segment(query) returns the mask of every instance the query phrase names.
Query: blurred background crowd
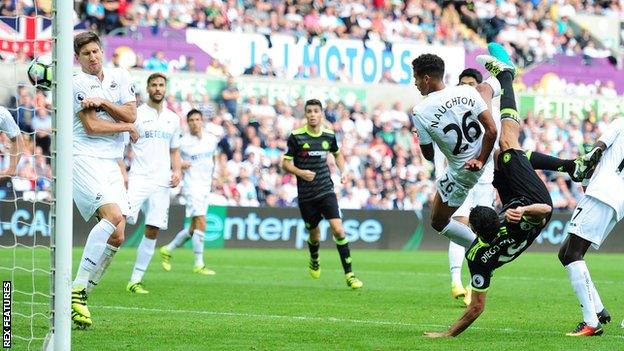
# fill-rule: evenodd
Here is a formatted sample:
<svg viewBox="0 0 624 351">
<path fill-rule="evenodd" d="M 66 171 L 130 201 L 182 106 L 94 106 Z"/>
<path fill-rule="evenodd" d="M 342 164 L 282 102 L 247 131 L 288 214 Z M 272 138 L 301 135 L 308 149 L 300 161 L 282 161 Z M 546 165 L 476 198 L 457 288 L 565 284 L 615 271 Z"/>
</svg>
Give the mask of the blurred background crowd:
<svg viewBox="0 0 624 351">
<path fill-rule="evenodd" d="M 107 35 L 126 35 L 140 27 L 149 27 L 154 34 L 171 29 L 200 28 L 269 35 L 277 33 L 289 34 L 308 41 L 336 38 L 383 41 L 388 47 L 401 40 L 440 45 L 458 45 L 469 51 L 482 47 L 491 39 L 503 43 L 522 67 L 551 60 L 557 54 L 584 57 L 584 63 L 591 64 L 591 58 L 609 57 L 609 52 L 595 43 L 588 30 L 573 31 L 567 20 L 577 12 L 624 19 L 624 0 L 558 0 L 554 1 L 486 0 L 462 1 L 422 0 L 348 0 L 344 1 L 302 0 L 273 1 L 264 0 L 75 0 L 75 21 L 83 26 Z M 220 138 L 213 188 L 213 204 L 249 206 L 296 206 L 296 182 L 293 176 L 283 173 L 278 166 L 289 132 L 303 124 L 303 100 L 269 102 L 268 96 L 241 97 L 235 78 L 230 76 L 226 86 L 216 100 L 205 94 L 201 99 L 171 95 L 166 98 L 166 105 L 182 117 L 192 108 L 203 110 L 207 130 Z M 345 185 L 339 184 L 337 171 L 334 178 L 341 208 L 365 208 L 418 210 L 429 206 L 434 192 L 435 171 L 433 165 L 422 158 L 416 137 L 411 131 L 409 115 L 412 101 L 392 101 L 372 107 L 359 100 L 348 106 L 342 101 L 325 101 L 327 122 L 332 124 L 347 160 L 350 179 Z M 22 192 L 26 198 L 46 198 L 50 185 L 50 134 L 52 127 L 49 100 L 44 93 L 19 86 L 10 100 L 0 102 L 9 108 L 27 138 L 27 147 L 19 166 L 19 178 L 14 178 L 10 186 L 0 180 L 0 198 L 10 197 L 14 191 Z M 587 151 L 613 115 L 571 115 L 558 116 L 524 115 L 521 140 L 525 148 L 569 159 Z M 571 182 L 566 174 L 542 173 L 557 209 L 573 209 L 581 194 L 578 185 Z M 155 71 L 198 71 L 191 56 L 167 60 L 162 52 L 157 51 L 150 57 L 141 59 L 135 67 Z M 594 83 L 560 82 L 560 94 L 572 96 L 595 96 L 614 97 L 618 94 L 611 79 Z M 51 0 L 0 0 L 0 16 L 33 15 L 50 15 Z M 313 79 L 319 77 L 314 67 L 302 67 L 294 77 L 286 77 L 282 67 L 277 67 L 269 60 L 246 70 L 245 74 L 294 79 Z M 202 72 L 217 76 L 229 76 L 228 67 L 216 59 Z M 0 134 L 0 168 L 5 168 L 8 161 L 8 139 Z M 1 59 L 24 63 L 31 59 L 22 53 Z M 349 74 L 337 74 L 337 81 L 350 82 Z M 518 87 L 525 90 L 542 94 L 538 86 Z M 390 76 L 383 76 L 381 83 L 395 83 Z M 130 150 L 125 161 L 130 163 L 133 155 Z M 114 56 L 109 65 L 118 64 Z"/>
</svg>

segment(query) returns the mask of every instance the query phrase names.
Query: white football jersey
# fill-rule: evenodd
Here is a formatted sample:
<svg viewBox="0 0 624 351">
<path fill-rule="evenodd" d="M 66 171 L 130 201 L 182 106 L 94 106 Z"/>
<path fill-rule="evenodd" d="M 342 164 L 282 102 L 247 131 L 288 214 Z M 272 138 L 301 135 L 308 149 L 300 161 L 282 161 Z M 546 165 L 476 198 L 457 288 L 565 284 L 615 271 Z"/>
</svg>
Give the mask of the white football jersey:
<svg viewBox="0 0 624 351">
<path fill-rule="evenodd" d="M 181 137 L 180 142 L 180 150 L 182 159 L 191 163 L 191 167 L 184 170 L 183 186 L 185 193 L 198 188 L 202 189 L 206 188 L 210 189 L 212 182 L 214 163 L 214 156 L 216 152 L 219 139 L 212 134 L 202 130 L 202 136 L 199 138 L 189 133 Z"/>
<path fill-rule="evenodd" d="M 618 118 L 610 123 L 605 133 L 598 139 L 606 144 L 607 148 L 604 152 L 592 177 L 586 190 L 586 194 L 595 198 L 611 206 L 616 212 L 618 221 L 624 217 L 624 118 Z"/>
<path fill-rule="evenodd" d="M 0 132 L 5 134 L 11 139 L 16 137 L 20 132 L 19 128 L 9 111 L 4 107 L 0 105 Z"/>
<path fill-rule="evenodd" d="M 148 181 L 153 182 L 161 186 L 169 186 L 169 182 L 171 177 L 171 163 L 170 150 L 179 148 L 180 144 L 180 120 L 179 116 L 169 109 L 164 106 L 160 114 L 146 103 L 137 108 L 137 118 L 133 125 L 138 129 L 139 137 L 138 141 L 131 145 L 135 155 L 132 161 L 130 172 L 130 176 L 138 176 L 145 177 Z"/>
<path fill-rule="evenodd" d="M 73 129 L 73 154 L 78 155 L 87 155 L 102 158 L 123 158 L 124 142 L 123 133 L 114 133 L 106 135 L 87 135 L 78 114 L 82 109 L 82 101 L 87 98 L 100 97 L 121 106 L 128 102 L 135 101 L 135 91 L 128 72 L 124 69 L 116 68 L 104 68 L 104 78 L 101 82 L 97 76 L 88 74 L 81 71 L 74 74 L 73 79 L 74 124 Z M 101 107 L 95 112 L 98 118 L 113 122 L 116 121 Z"/>
<path fill-rule="evenodd" d="M 488 108 L 486 103 L 474 87 L 464 85 L 447 87 L 442 90 L 430 93 L 421 103 L 414 108 L 412 118 L 414 126 L 418 133 L 421 145 L 436 143 L 448 161 L 448 167 L 456 171 L 463 169 L 466 162 L 480 156 L 483 133 L 483 127 L 477 117 Z"/>
</svg>

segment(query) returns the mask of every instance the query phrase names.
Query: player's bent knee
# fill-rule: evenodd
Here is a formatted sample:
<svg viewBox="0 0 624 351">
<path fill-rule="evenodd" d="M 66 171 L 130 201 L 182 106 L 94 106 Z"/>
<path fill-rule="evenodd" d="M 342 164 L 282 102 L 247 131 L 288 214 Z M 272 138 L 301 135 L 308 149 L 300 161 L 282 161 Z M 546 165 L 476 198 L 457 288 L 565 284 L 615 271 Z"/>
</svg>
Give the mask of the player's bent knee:
<svg viewBox="0 0 624 351">
<path fill-rule="evenodd" d="M 582 253 L 571 250 L 567 245 L 565 245 L 560 248 L 558 255 L 558 257 L 561 263 L 564 267 L 568 265 L 573 262 L 583 260 L 584 258 Z"/>
<path fill-rule="evenodd" d="M 437 219 L 433 218 L 431 222 L 431 225 L 433 229 L 439 232 L 443 231 L 446 226 L 448 225 L 449 221 L 448 219 Z"/>
</svg>

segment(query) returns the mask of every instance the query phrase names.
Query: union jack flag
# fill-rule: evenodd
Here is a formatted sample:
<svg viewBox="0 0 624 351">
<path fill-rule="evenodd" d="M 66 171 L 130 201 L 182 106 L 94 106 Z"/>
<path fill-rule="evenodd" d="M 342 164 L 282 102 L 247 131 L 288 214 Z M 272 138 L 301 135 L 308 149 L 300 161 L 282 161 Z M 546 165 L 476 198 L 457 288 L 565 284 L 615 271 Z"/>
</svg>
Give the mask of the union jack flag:
<svg viewBox="0 0 624 351">
<path fill-rule="evenodd" d="M 41 17 L 29 17 L 25 16 L 13 17 L 8 17 L 0 16 L 0 54 L 3 56 L 12 56 L 21 51 L 30 57 L 43 55 L 50 52 L 52 48 L 52 19 Z"/>
</svg>

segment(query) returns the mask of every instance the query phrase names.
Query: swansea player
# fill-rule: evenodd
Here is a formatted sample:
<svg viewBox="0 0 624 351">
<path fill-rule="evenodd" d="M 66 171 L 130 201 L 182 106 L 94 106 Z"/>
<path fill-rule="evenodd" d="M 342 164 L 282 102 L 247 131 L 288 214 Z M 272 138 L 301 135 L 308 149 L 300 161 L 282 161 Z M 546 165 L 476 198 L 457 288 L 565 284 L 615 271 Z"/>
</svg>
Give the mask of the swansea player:
<svg viewBox="0 0 624 351">
<path fill-rule="evenodd" d="M 282 166 L 285 171 L 295 175 L 297 179 L 298 205 L 306 228 L 309 233 L 308 246 L 310 254 L 309 271 L 312 278 L 318 279 L 321 274 L 319 255 L 320 239 L 320 231 L 319 224 L 323 217 L 328 220 L 335 240 L 345 274 L 347 285 L 353 289 L 360 289 L 364 284 L 352 273 L 351 256 L 347 238 L 343 227 L 341 215 L 329 170 L 327 159 L 330 152 L 334 155 L 338 169 L 341 173 L 341 181 L 346 183 L 345 162 L 344 157 L 340 152 L 334 132 L 323 125 L 324 114 L 321 102 L 315 99 L 306 101 L 305 108 L 306 125 L 293 131 L 289 137 L 287 143 L 288 148 L 283 157 Z"/>
<path fill-rule="evenodd" d="M 512 84 L 514 68 L 505 52 L 498 51 L 498 56 L 502 56 L 502 60 L 486 55 L 477 58 L 500 81 L 503 91 L 501 98 L 501 134 L 499 143 L 500 149 L 497 153 L 493 185 L 497 189 L 503 205 L 500 217 L 491 207 L 478 206 L 472 209 L 469 216 L 470 225 L 478 237 L 471 245 L 466 255 L 471 276 L 472 301 L 461 317 L 445 332 L 440 333 L 434 332 L 424 334 L 429 337 L 440 337 L 457 336 L 472 324 L 484 310 L 486 297 L 493 271 L 501 266 L 514 260 L 529 247 L 550 219 L 552 211 L 552 202 L 548 191 L 532 166 L 528 158 L 519 145 L 519 121 Z M 497 54 L 496 50 L 489 51 Z"/>
<path fill-rule="evenodd" d="M 168 245 L 164 246 L 159 250 L 162 260 L 162 266 L 167 271 L 171 271 L 171 264 L 172 252 L 187 241 L 192 240 L 194 259 L 193 272 L 203 275 L 214 275 L 215 271 L 207 268 L 204 262 L 203 254 L 204 250 L 204 235 L 206 228 L 206 217 L 208 209 L 214 168 L 214 161 L 219 138 L 203 129 L 203 116 L 201 111 L 192 108 L 187 114 L 187 123 L 189 127 L 189 133 L 184 135 L 180 140 L 180 151 L 182 159 L 183 179 L 182 191 L 186 204 L 186 216 L 191 218 L 190 228 L 183 228 Z"/>
<path fill-rule="evenodd" d="M 72 299 L 72 320 L 80 327 L 90 326 L 92 322 L 90 312 L 87 307 L 87 287 L 90 281 L 97 283 L 105 271 L 124 239 L 125 217 L 130 211 L 123 177 L 117 161 L 123 157 L 124 145 L 123 132 L 129 132 L 131 141 L 136 141 L 139 136 L 133 124 L 136 118 L 135 92 L 127 70 L 115 68 L 103 68 L 103 51 L 99 37 L 94 32 L 84 32 L 74 36 L 74 54 L 82 69 L 73 76 L 74 113 L 73 168 L 73 190 L 75 205 L 86 222 L 94 215 L 100 220 L 89 233 L 73 284 Z"/>
<path fill-rule="evenodd" d="M 13 117 L 5 107 L 0 106 L 0 133 L 4 133 L 11 141 L 11 146 L 9 152 L 9 165 L 5 170 L 0 169 L 0 179 L 7 177 L 12 177 L 17 175 L 17 168 L 23 147 L 23 142 L 20 130 Z"/>
<path fill-rule="evenodd" d="M 484 165 L 483 173 L 479 178 L 477 182 L 468 193 L 463 203 L 452 216 L 452 219 L 457 221 L 467 226 L 470 209 L 476 206 L 485 206 L 493 208 L 496 198 L 496 192 L 492 185 L 494 168 L 492 157 Z M 471 291 L 468 285 L 465 289 L 461 279 L 461 272 L 465 254 L 466 248 L 450 240 L 448 254 L 451 279 L 451 294 L 452 298 L 458 300 L 465 306 L 470 305 Z M 465 85 L 476 88 L 483 80 L 482 74 L 477 70 L 473 68 L 468 68 L 460 73 L 459 80 L 459 85 Z M 498 131 L 500 128 L 500 118 L 498 115 L 498 106 L 495 107 L 491 106 L 490 110 Z M 491 100 L 491 104 L 499 104 L 498 98 Z"/>
<path fill-rule="evenodd" d="M 586 336 L 601 335 L 603 331 L 602 325 L 610 322 L 611 318 L 604 306 L 590 276 L 584 256 L 590 246 L 598 249 L 616 225 L 624 216 L 624 118 L 618 118 L 610 123 L 605 132 L 598 140 L 591 152 L 583 156 L 589 168 L 598 163 L 587 185 L 584 197 L 579 201 L 573 213 L 568 229 L 569 234 L 559 251 L 559 260 L 566 269 L 574 291 L 580 303 L 583 316 L 583 321 L 567 336 Z"/>
<path fill-rule="evenodd" d="M 493 77 L 488 82 L 477 85 L 476 89 L 467 85 L 446 87 L 443 82 L 445 68 L 444 61 L 438 56 L 431 54 L 423 54 L 413 60 L 412 65 L 416 87 L 425 98 L 413 111 L 412 121 L 419 137 L 420 147 L 425 158 L 431 162 L 434 158 L 434 142 L 447 158 L 448 166 L 444 175 L 436 181 L 436 193 L 432 208 L 432 227 L 443 235 L 461 246 L 467 247 L 475 240 L 475 235 L 469 227 L 451 218 L 452 214 L 462 205 L 468 194 L 484 172 L 484 166 L 490 157 L 497 135 L 496 125 L 488 108 L 488 100 L 500 94 L 500 83 Z"/>
<path fill-rule="evenodd" d="M 142 209 L 145 216 L 145 234 L 138 247 L 136 260 L 129 283 L 126 288 L 128 292 L 143 294 L 149 293 L 144 288 L 142 283 L 143 277 L 154 253 L 159 230 L 166 230 L 168 226 L 168 217 L 170 201 L 170 188 L 177 187 L 181 179 L 181 162 L 179 149 L 180 129 L 180 119 L 178 115 L 163 105 L 167 84 L 167 77 L 161 73 L 153 73 L 148 77 L 147 82 L 148 101 L 137 109 L 137 118 L 134 124 L 141 137 L 132 147 L 134 154 L 129 174 L 128 193 L 131 211 L 127 218 L 128 223 L 135 224 L 137 220 L 139 211 Z"/>
</svg>

